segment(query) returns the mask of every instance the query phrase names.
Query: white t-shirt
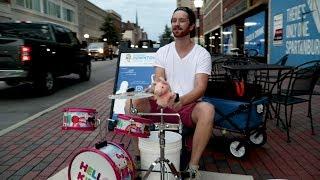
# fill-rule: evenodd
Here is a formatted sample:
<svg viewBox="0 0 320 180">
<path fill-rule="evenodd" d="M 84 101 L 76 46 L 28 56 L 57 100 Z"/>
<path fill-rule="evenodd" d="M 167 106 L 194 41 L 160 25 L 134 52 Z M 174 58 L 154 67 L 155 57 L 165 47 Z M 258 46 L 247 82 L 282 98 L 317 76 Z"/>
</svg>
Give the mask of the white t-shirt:
<svg viewBox="0 0 320 180">
<path fill-rule="evenodd" d="M 195 74 L 202 73 L 210 75 L 212 66 L 211 61 L 211 57 L 208 51 L 199 45 L 195 44 L 193 48 L 184 58 L 180 58 L 176 50 L 175 46 L 175 42 L 174 42 L 162 47 L 157 51 L 154 66 L 164 68 L 165 70 L 165 74 L 166 78 L 170 85 L 173 92 L 179 93 L 180 97 L 188 93 L 194 89 L 195 85 Z"/>
</svg>

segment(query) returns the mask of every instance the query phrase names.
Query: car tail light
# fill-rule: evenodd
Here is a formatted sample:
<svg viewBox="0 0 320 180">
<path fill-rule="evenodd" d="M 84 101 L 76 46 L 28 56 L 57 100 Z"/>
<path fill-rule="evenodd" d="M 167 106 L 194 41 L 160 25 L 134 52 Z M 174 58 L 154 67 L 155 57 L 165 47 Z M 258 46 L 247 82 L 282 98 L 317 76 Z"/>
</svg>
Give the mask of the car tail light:
<svg viewBox="0 0 320 180">
<path fill-rule="evenodd" d="M 31 52 L 32 48 L 28 46 L 21 46 L 21 61 L 30 61 L 31 59 Z"/>
</svg>

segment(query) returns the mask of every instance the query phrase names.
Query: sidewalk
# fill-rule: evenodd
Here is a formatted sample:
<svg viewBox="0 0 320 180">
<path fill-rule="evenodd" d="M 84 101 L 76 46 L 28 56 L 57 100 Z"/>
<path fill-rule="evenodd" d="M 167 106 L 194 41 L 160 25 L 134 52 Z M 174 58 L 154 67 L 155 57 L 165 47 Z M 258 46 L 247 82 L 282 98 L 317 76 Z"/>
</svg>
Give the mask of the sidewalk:
<svg viewBox="0 0 320 180">
<path fill-rule="evenodd" d="M 74 155 L 83 147 L 93 147 L 96 142 L 100 140 L 100 135 L 98 129 L 92 132 L 66 131 L 61 131 L 62 119 L 62 110 L 66 107 L 80 107 L 95 108 L 99 112 L 98 117 L 103 120 L 109 117 L 111 102 L 107 97 L 112 93 L 114 81 L 110 81 L 102 84 L 91 91 L 63 105 L 0 137 L 0 179 L 46 179 L 67 166 Z M 219 136 L 212 139 L 205 152 L 201 161 L 200 168 L 204 170 L 224 173 L 245 174 L 251 175 L 256 179 L 280 178 L 297 179 L 320 179 L 320 96 L 313 97 L 313 111 L 315 130 L 316 135 L 311 135 L 309 120 L 306 116 L 306 112 L 301 110 L 306 104 L 298 105 L 294 107 L 292 127 L 290 129 L 292 140 L 291 144 L 286 142 L 286 133 L 275 125 L 274 119 L 268 122 L 268 141 L 263 147 L 257 148 L 250 148 L 249 156 L 243 160 L 237 160 L 226 153 L 225 146 L 225 140 Z M 123 144 L 133 157 L 137 153 L 131 144 L 132 139 L 122 135 L 117 135 L 110 131 L 106 136 L 106 140 Z"/>
</svg>

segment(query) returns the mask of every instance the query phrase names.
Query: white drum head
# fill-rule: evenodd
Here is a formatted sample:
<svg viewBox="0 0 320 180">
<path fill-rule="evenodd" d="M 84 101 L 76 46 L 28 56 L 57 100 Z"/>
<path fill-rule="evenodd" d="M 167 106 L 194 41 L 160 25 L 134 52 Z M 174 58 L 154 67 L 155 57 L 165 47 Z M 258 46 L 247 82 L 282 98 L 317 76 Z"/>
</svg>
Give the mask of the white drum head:
<svg viewBox="0 0 320 180">
<path fill-rule="evenodd" d="M 120 179 L 120 173 L 115 171 L 113 167 L 115 167 L 115 165 L 109 157 L 108 157 L 102 152 L 98 150 L 94 149 L 85 149 L 87 150 L 83 150 L 78 154 L 77 154 L 71 162 L 69 166 L 68 175 L 71 180 L 75 179 L 75 180 L 79 179 L 79 175 L 84 179 L 88 178 L 89 179 L 102 179 Z"/>
</svg>

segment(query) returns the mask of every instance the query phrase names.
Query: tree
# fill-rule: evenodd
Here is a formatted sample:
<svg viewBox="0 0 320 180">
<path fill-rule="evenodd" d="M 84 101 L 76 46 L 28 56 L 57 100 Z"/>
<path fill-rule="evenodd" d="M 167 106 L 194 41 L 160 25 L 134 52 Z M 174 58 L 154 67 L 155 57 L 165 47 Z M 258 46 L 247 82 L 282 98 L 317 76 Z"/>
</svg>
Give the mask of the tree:
<svg viewBox="0 0 320 180">
<path fill-rule="evenodd" d="M 114 22 L 114 18 L 108 15 L 107 15 L 104 20 L 104 22 L 100 28 L 101 31 L 105 33 L 101 36 L 102 41 L 105 38 L 107 38 L 107 42 L 108 42 L 113 45 L 117 45 L 115 44 L 120 41 L 120 34 L 119 30 L 115 27 Z"/>
<path fill-rule="evenodd" d="M 160 44 L 163 45 L 167 44 L 173 41 L 174 39 L 172 35 L 171 36 L 172 32 L 171 29 L 167 26 L 169 25 L 165 25 L 165 28 L 163 34 L 159 37 L 160 39 Z"/>
</svg>

